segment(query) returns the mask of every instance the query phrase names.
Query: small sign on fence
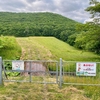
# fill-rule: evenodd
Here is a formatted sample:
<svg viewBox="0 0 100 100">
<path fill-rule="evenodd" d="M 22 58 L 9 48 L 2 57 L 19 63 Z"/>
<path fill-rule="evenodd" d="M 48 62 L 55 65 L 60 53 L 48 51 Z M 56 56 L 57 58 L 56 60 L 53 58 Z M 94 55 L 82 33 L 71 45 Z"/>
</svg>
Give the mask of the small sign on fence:
<svg viewBox="0 0 100 100">
<path fill-rule="evenodd" d="M 79 76 L 96 76 L 96 63 L 83 62 L 79 62 L 77 63 L 76 64 L 76 75 Z"/>
<path fill-rule="evenodd" d="M 17 61 L 12 61 L 12 70 L 24 70 L 24 61 L 19 61 L 15 60 Z"/>
</svg>

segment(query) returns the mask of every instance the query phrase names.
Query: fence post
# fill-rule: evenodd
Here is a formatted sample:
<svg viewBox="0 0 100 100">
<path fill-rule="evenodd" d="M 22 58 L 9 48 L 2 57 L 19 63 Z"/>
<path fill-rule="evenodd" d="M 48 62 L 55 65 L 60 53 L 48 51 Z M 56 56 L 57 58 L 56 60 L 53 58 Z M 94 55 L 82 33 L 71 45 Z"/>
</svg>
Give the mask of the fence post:
<svg viewBox="0 0 100 100">
<path fill-rule="evenodd" d="M 59 85 L 60 89 L 62 86 L 62 58 L 60 58 L 60 74 Z"/>
<path fill-rule="evenodd" d="M 30 60 L 30 70 L 29 68 L 30 72 L 29 70 L 30 74 L 29 76 L 30 76 L 29 80 L 30 84 L 32 80 L 32 71 L 31 73 L 32 69 L 32 62 Z"/>
<path fill-rule="evenodd" d="M 58 72 L 59 74 L 58 68 L 59 64 L 60 63 L 56 62 L 56 82 L 58 85 Z"/>
<path fill-rule="evenodd" d="M 3 79 L 2 76 L 2 57 L 0 57 L 0 85 L 2 85 L 3 84 L 2 79 Z"/>
</svg>

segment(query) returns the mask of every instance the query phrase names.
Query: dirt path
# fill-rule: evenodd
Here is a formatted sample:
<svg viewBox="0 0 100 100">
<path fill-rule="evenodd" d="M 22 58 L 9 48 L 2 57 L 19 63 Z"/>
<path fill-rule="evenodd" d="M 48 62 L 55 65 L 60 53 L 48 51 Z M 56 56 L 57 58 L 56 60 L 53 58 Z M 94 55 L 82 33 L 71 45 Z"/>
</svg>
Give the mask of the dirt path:
<svg viewBox="0 0 100 100">
<path fill-rule="evenodd" d="M 76 87 L 67 86 L 61 89 L 59 89 L 58 84 L 43 84 L 41 88 L 38 84 L 34 84 L 37 86 L 32 86 L 32 87 L 31 89 L 29 85 L 27 85 L 27 88 L 29 86 L 28 92 L 30 92 L 26 94 L 24 98 L 27 99 L 25 98 L 30 98 L 31 96 L 31 99 L 30 100 L 40 100 L 38 99 L 40 98 L 39 97 L 40 95 L 42 99 L 40 99 L 41 100 L 68 100 L 66 99 L 71 100 L 90 100 L 90 99 L 84 96 L 84 91 L 81 91 L 75 88 Z M 52 55 L 48 49 L 47 49 L 43 46 L 34 41 L 29 38 L 17 38 L 17 41 L 22 48 L 22 55 L 20 59 L 25 60 L 30 60 L 28 59 L 35 60 L 39 60 L 43 59 L 42 60 L 46 59 L 50 58 L 48 59 L 52 58 Z M 25 87 L 26 89 L 26 86 L 23 85 L 22 87 L 22 85 L 19 86 L 23 88 L 23 86 Z M 20 90 L 19 93 L 19 94 L 17 94 L 16 97 L 19 97 L 17 96 L 20 94 Z M 15 91 L 14 91 L 16 94 L 18 91 L 17 92 Z M 45 82 L 45 77 L 44 80 Z M 25 94 L 24 92 L 23 95 Z"/>
<path fill-rule="evenodd" d="M 25 59 L 25 60 L 29 59 L 34 60 L 40 60 L 43 59 L 41 60 L 51 59 L 52 57 L 52 55 L 50 51 L 42 45 L 39 44 L 31 38 L 27 38 L 29 37 L 25 38 L 17 38 L 17 41 L 22 48 L 22 55 L 20 59 Z"/>
</svg>

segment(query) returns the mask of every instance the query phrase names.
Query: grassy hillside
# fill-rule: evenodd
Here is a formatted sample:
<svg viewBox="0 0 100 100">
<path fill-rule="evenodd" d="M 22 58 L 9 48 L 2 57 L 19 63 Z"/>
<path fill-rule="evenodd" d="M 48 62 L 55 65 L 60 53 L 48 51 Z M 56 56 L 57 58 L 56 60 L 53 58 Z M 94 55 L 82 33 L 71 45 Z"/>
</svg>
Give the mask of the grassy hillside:
<svg viewBox="0 0 100 100">
<path fill-rule="evenodd" d="M 60 40 L 53 37 L 27 37 L 23 38 L 7 37 L 1 36 L 0 39 L 0 56 L 2 56 L 4 60 L 5 59 L 19 59 L 20 55 L 21 57 L 21 59 L 25 59 L 42 60 L 59 60 L 59 58 L 62 58 L 63 60 L 80 61 L 100 61 L 100 56 L 95 54 L 91 52 L 87 52 L 76 49 L 75 48 Z M 22 55 L 21 53 L 22 50 Z"/>
<path fill-rule="evenodd" d="M 22 58 L 20 59 L 28 59 L 43 60 L 51 60 L 49 59 L 59 60 L 59 58 L 62 58 L 64 60 L 79 61 L 100 61 L 100 56 L 99 56 L 95 54 L 90 52 L 86 52 L 84 51 L 78 50 L 64 42 L 57 39 L 53 37 L 27 37 L 25 38 L 17 38 L 18 43 L 19 43 L 22 48 Z"/>
</svg>

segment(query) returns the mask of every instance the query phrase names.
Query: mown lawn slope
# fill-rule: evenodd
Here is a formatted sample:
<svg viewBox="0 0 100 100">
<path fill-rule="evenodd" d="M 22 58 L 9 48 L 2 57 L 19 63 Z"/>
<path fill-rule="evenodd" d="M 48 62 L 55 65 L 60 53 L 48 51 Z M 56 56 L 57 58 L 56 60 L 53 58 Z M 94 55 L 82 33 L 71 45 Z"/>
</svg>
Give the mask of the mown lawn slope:
<svg viewBox="0 0 100 100">
<path fill-rule="evenodd" d="M 19 44 L 22 48 L 22 54 L 21 59 L 27 59 L 42 60 L 59 60 L 59 58 L 62 58 L 63 60 L 78 61 L 98 61 L 100 60 L 100 56 L 97 55 L 91 52 L 82 51 L 77 49 L 76 49 L 68 44 L 60 40 L 53 37 L 26 37 L 24 38 L 17 38 L 17 40 Z"/>
</svg>

